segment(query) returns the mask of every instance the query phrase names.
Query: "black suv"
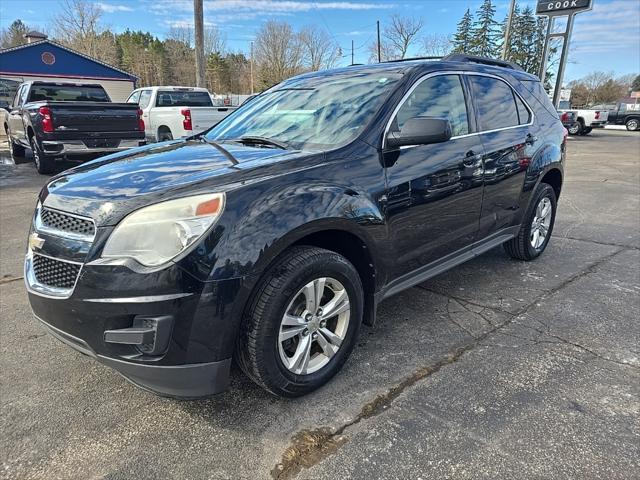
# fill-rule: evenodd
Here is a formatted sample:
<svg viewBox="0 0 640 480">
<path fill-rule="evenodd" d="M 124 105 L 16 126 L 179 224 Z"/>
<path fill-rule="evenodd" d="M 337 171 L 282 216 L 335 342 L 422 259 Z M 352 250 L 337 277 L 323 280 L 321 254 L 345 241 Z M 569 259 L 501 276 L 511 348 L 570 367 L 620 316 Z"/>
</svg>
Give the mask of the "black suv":
<svg viewBox="0 0 640 480">
<path fill-rule="evenodd" d="M 143 388 L 168 396 L 195 397 L 221 392 L 227 386 L 232 358 L 258 384 L 277 395 L 298 396 L 318 388 L 339 371 L 355 345 L 361 323 L 374 324 L 377 305 L 385 299 L 501 244 L 512 257 L 530 261 L 542 253 L 550 240 L 562 183 L 566 132 L 538 79 L 511 64 L 464 56 L 450 56 L 441 61 L 402 61 L 316 72 L 291 78 L 261 94 L 202 135 L 133 149 L 96 160 L 55 176 L 41 192 L 33 220 L 25 266 L 25 279 L 33 311 L 54 337 L 112 367 Z"/>
</svg>

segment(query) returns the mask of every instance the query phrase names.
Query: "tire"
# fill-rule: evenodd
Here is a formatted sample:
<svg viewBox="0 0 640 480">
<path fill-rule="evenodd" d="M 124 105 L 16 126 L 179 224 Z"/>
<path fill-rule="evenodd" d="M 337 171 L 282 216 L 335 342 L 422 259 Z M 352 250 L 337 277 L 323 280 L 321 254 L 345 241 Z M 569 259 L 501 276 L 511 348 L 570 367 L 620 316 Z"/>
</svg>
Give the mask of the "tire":
<svg viewBox="0 0 640 480">
<path fill-rule="evenodd" d="M 629 131 L 636 131 L 640 129 L 640 120 L 633 118 L 626 121 L 626 129 Z"/>
<path fill-rule="evenodd" d="M 161 142 L 173 140 L 172 132 L 168 129 L 163 129 L 159 131 L 158 136 L 158 141 Z"/>
<path fill-rule="evenodd" d="M 554 189 L 548 184 L 541 182 L 535 191 L 531 202 L 523 220 L 520 230 L 517 236 L 503 244 L 506 252 L 514 259 L 529 261 L 534 259 L 543 253 L 546 248 L 551 237 L 555 220 L 557 205 L 556 195 Z M 551 209 L 548 221 L 538 222 L 541 211 L 537 207 L 547 204 L 546 201 Z M 534 221 L 536 225 L 541 223 L 546 230 L 546 234 L 540 243 L 541 230 L 536 240 L 534 228 Z"/>
<path fill-rule="evenodd" d="M 583 125 L 580 121 L 576 122 L 567 129 L 570 135 L 580 135 L 584 126 Z"/>
<path fill-rule="evenodd" d="M 38 145 L 35 136 L 30 136 L 30 142 L 32 151 L 37 171 L 41 174 L 50 174 L 54 171 L 55 167 L 55 161 L 53 157 L 44 154 Z"/>
<path fill-rule="evenodd" d="M 330 380 L 342 367 L 354 347 L 362 321 L 363 311 L 363 289 L 358 273 L 349 261 L 337 253 L 319 248 L 307 246 L 296 246 L 283 253 L 261 279 L 245 311 L 241 329 L 236 346 L 235 358 L 240 367 L 254 382 L 275 395 L 286 397 L 298 397 L 314 391 Z M 323 291 L 319 304 L 338 313 L 334 316 L 316 310 L 313 315 L 306 313 L 318 306 L 314 299 L 310 305 L 305 292 Z M 296 355 L 304 345 L 311 345 L 310 356 Z M 316 288 L 321 277 L 325 279 L 321 290 Z M 296 362 L 297 357 L 307 361 Z M 285 324 L 285 313 L 289 321 Z"/>
<path fill-rule="evenodd" d="M 26 154 L 25 147 L 16 143 L 9 136 L 9 141 L 10 149 L 12 157 L 16 158 L 16 157 L 21 159 L 24 158 Z"/>
<path fill-rule="evenodd" d="M 584 127 L 580 133 L 580 135 L 585 136 L 591 133 L 593 129 L 591 128 L 593 127 Z"/>
</svg>

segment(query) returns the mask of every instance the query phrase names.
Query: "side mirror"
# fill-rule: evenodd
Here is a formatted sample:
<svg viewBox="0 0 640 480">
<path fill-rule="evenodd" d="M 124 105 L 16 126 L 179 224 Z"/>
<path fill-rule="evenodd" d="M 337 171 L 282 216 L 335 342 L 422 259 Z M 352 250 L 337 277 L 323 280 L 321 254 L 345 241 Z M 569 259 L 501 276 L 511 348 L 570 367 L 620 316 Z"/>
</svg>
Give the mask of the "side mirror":
<svg viewBox="0 0 640 480">
<path fill-rule="evenodd" d="M 450 122 L 446 119 L 431 117 L 415 117 L 406 121 L 400 132 L 389 132 L 386 139 L 386 146 L 390 148 L 397 148 L 402 146 L 415 145 L 422 145 L 446 142 L 452 137 L 452 132 Z"/>
</svg>

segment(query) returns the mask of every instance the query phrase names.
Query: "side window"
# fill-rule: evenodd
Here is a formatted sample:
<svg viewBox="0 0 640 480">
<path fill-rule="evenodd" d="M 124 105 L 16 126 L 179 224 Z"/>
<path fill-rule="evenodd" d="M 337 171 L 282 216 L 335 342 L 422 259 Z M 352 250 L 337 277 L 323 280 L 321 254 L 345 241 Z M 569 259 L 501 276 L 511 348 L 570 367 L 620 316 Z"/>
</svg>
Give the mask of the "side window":
<svg viewBox="0 0 640 480">
<path fill-rule="evenodd" d="M 139 99 L 141 94 L 141 91 L 136 91 L 132 93 L 127 100 L 126 103 L 139 103 Z"/>
<path fill-rule="evenodd" d="M 152 94 L 152 90 L 141 90 L 140 95 L 138 103 L 140 108 L 142 109 L 146 108 L 149 104 L 151 99 Z"/>
<path fill-rule="evenodd" d="M 479 131 L 487 131 L 516 126 L 520 124 L 517 108 L 512 90 L 505 82 L 490 77 L 470 75 L 469 78 L 472 89 L 478 117 Z"/>
<path fill-rule="evenodd" d="M 424 116 L 444 118 L 448 119 L 451 124 L 453 136 L 465 135 L 469 133 L 468 117 L 464 93 L 459 75 L 443 75 L 426 79 L 417 86 L 401 106 L 392 125 L 393 129 L 400 130 L 407 120 L 415 117 Z"/>
<path fill-rule="evenodd" d="M 20 106 L 21 104 L 20 99 L 21 101 L 21 96 L 22 92 L 25 87 L 23 86 L 17 90 L 17 91 L 14 98 L 12 106 L 15 108 L 16 107 Z"/>
<path fill-rule="evenodd" d="M 528 124 L 531 120 L 531 114 L 526 106 L 519 96 L 514 94 L 515 100 L 516 102 L 520 125 L 524 125 Z"/>
</svg>

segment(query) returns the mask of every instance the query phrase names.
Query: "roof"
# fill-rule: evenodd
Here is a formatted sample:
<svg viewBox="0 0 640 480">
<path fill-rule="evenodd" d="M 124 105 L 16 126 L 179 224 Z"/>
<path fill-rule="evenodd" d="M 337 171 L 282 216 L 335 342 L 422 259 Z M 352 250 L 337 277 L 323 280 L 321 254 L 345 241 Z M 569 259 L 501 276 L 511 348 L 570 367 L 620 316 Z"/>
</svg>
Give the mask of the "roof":
<svg viewBox="0 0 640 480">
<path fill-rule="evenodd" d="M 14 47 L 0 50 L 0 74 L 18 75 L 25 75 L 85 78 L 124 80 L 136 81 L 138 77 L 132 74 L 51 40 L 46 39 L 40 41 L 29 43 Z M 66 54 L 65 61 L 59 63 L 54 58 L 54 63 L 45 64 L 44 59 L 40 62 L 36 63 L 25 61 L 23 55 L 26 50 L 33 50 L 40 53 L 39 57 L 46 52 L 45 47 L 49 50 L 58 50 L 58 53 Z M 82 75 L 82 65 L 72 61 L 69 54 L 79 57 L 90 63 L 85 65 L 87 68 L 91 63 L 94 75 Z"/>
<path fill-rule="evenodd" d="M 46 39 L 47 37 L 47 35 L 41 32 L 35 30 L 31 30 L 24 34 L 24 38 L 39 38 Z"/>
</svg>

